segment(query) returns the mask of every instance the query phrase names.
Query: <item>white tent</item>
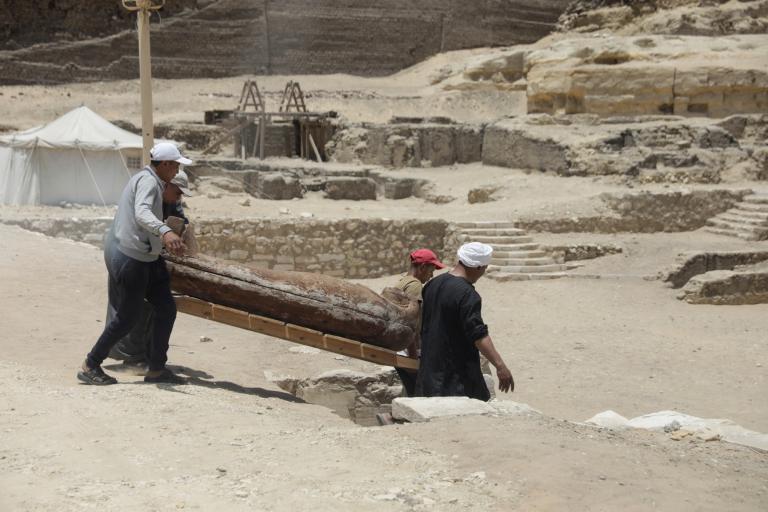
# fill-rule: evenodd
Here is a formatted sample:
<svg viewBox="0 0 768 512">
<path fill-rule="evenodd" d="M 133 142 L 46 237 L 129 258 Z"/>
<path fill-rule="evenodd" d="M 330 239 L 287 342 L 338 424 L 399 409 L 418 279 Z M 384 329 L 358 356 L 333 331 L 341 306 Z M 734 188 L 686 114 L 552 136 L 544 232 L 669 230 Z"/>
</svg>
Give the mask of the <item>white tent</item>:
<svg viewBox="0 0 768 512">
<path fill-rule="evenodd" d="M 110 123 L 83 105 L 71 111 L 48 124 L 20 132 L 0 137 L 0 204 L 57 204 L 64 202 L 87 204 L 116 204 L 125 185 L 132 174 L 140 167 L 142 138 Z"/>
</svg>

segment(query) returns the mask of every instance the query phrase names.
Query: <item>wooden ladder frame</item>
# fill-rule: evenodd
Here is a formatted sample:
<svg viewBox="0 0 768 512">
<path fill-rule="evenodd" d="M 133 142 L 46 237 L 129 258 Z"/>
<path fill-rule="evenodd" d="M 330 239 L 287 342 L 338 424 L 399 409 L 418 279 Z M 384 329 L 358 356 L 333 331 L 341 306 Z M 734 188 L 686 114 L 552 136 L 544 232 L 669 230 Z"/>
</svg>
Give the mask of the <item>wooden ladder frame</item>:
<svg viewBox="0 0 768 512">
<path fill-rule="evenodd" d="M 254 80 L 246 80 L 243 85 L 243 87 L 236 111 L 243 112 L 248 111 L 248 107 L 252 106 L 255 112 L 263 113 L 266 111 L 264 102 L 256 81 Z"/>
<path fill-rule="evenodd" d="M 279 112 L 291 112 L 293 110 L 297 112 L 307 112 L 304 96 L 299 82 L 289 81 L 286 85 L 284 90 L 279 108 Z"/>
<path fill-rule="evenodd" d="M 175 297 L 178 312 L 184 313 L 297 343 L 377 364 L 417 370 L 419 366 L 418 359 L 400 355 L 395 351 L 333 335 L 266 317 L 252 314 L 242 310 L 223 306 L 184 295 Z"/>
</svg>

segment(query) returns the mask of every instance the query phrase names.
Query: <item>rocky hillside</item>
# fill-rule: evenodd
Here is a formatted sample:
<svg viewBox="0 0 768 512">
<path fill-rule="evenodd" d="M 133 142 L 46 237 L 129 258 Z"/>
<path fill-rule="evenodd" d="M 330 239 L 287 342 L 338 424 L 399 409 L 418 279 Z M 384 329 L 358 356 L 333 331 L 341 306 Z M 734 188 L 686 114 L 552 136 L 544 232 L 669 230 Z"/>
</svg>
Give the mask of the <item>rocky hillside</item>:
<svg viewBox="0 0 768 512">
<path fill-rule="evenodd" d="M 424 0 L 417 2 L 405 0 L 285 0 L 278 2 L 266 0 L 218 0 L 175 3 L 177 11 L 152 25 L 153 72 L 155 76 L 169 78 L 229 76 L 252 73 L 349 73 L 363 75 L 385 75 L 404 68 L 442 51 L 487 46 L 500 46 L 534 42 L 552 31 L 569 0 Z M 129 78 L 137 76 L 137 45 L 135 31 L 124 30 L 98 39 L 59 42 L 0 52 L 0 83 L 44 83 Z M 124 29 L 130 22 L 125 13 L 103 1 L 96 2 L 94 18 L 84 17 L 81 6 L 60 11 L 58 6 L 77 2 L 0 0 L 0 24 L 8 39 L 17 36 L 28 23 L 37 28 L 30 33 L 44 32 L 53 38 L 61 30 L 68 36 L 101 33 L 110 29 Z"/>
<path fill-rule="evenodd" d="M 674 114 L 685 116 L 725 117 L 732 114 L 768 112 L 768 36 L 768 0 L 738 1 L 645 0 L 634 2 L 619 0 L 583 0 L 571 5 L 558 23 L 561 31 L 532 44 L 492 50 L 475 55 L 460 66 L 454 64 L 434 81 L 444 90 L 475 90 L 526 91 L 528 113 L 565 114 L 597 114 L 601 116 Z"/>
<path fill-rule="evenodd" d="M 736 34 L 765 34 L 768 30 L 768 0 L 624 0 L 576 0 L 568 6 L 559 23 L 559 28 L 563 31 L 593 32 L 599 30 L 610 30 L 622 35 L 649 34 L 667 34 L 713 36 Z"/>
<path fill-rule="evenodd" d="M 135 19 L 126 9 L 122 8 L 120 0 L 90 0 L 86 3 L 75 0 L 0 0 L 0 49 L 11 50 L 37 43 L 46 43 L 54 40 L 70 41 L 110 35 L 131 28 L 135 23 Z M 197 0 L 171 0 L 162 10 L 162 17 L 171 17 L 185 10 L 194 9 L 205 2 Z"/>
</svg>

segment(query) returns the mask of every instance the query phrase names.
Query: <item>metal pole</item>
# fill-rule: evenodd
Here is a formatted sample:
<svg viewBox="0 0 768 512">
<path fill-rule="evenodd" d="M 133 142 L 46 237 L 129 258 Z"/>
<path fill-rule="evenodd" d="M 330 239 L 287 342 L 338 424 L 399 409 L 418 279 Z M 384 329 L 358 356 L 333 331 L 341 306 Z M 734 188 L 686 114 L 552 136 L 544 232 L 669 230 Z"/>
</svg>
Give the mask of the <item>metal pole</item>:
<svg viewBox="0 0 768 512">
<path fill-rule="evenodd" d="M 154 144 L 153 111 L 151 76 L 150 45 L 150 11 L 148 7 L 149 1 L 145 1 L 139 4 L 140 8 L 137 12 L 138 21 L 139 43 L 140 84 L 142 111 L 142 136 L 143 140 L 142 163 L 145 166 L 149 164 L 150 158 L 149 153 Z"/>
</svg>

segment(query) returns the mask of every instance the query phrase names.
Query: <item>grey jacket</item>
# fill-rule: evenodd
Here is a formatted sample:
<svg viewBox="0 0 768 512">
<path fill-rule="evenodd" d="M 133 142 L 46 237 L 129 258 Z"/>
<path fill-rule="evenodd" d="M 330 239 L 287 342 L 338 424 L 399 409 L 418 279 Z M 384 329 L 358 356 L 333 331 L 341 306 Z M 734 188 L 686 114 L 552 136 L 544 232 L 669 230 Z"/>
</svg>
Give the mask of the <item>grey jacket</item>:
<svg viewBox="0 0 768 512">
<path fill-rule="evenodd" d="M 140 261 L 149 262 L 155 261 L 158 257 L 162 247 L 161 236 L 172 229 L 162 222 L 163 209 L 162 194 L 165 185 L 151 166 L 147 166 L 131 178 L 122 193 L 109 237 L 114 236 L 118 249 L 127 256 Z"/>
</svg>

